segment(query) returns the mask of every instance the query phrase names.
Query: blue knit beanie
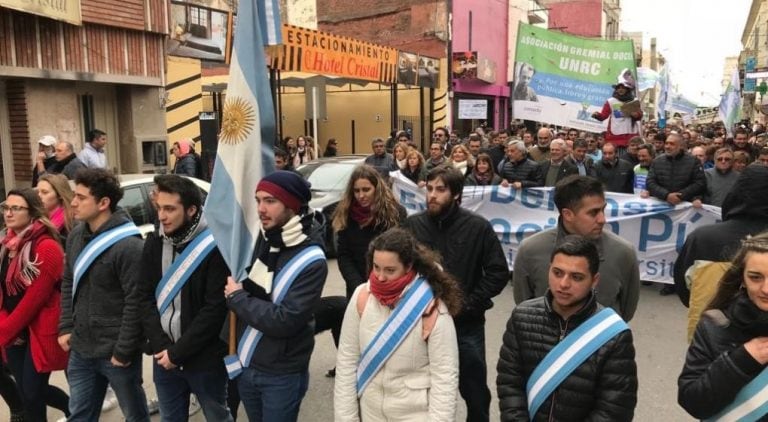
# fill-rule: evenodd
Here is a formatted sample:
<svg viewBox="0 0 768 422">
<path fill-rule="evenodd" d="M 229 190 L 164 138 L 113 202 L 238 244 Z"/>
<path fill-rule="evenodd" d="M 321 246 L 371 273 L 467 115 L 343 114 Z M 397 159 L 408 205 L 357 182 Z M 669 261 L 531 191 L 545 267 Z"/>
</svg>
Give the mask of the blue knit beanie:
<svg viewBox="0 0 768 422">
<path fill-rule="evenodd" d="M 310 184 L 299 175 L 293 172 L 278 170 L 262 178 L 257 185 L 256 191 L 265 191 L 272 195 L 283 203 L 287 207 L 291 209 L 298 215 L 302 207 L 307 205 L 311 197 Z"/>
</svg>

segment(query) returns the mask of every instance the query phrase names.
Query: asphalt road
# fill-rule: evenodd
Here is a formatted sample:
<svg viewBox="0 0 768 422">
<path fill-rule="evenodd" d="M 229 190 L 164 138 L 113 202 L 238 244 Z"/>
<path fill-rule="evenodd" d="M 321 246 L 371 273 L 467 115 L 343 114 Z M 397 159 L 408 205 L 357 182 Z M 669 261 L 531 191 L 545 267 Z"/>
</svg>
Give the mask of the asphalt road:
<svg viewBox="0 0 768 422">
<path fill-rule="evenodd" d="M 636 421 L 685 421 L 694 420 L 677 405 L 677 378 L 682 367 L 687 346 L 685 337 L 687 308 L 683 307 L 675 296 L 662 297 L 658 294 L 659 286 L 642 286 L 638 311 L 630 324 L 633 331 L 637 357 L 639 384 L 638 404 L 635 414 Z M 335 349 L 329 332 L 317 336 L 315 349 L 310 366 L 310 382 L 308 392 L 303 402 L 299 420 L 310 422 L 333 420 L 333 379 L 323 376 L 335 364 Z M 514 305 L 512 290 L 508 287 L 494 301 L 496 306 L 487 313 L 486 346 L 488 369 L 488 384 L 493 395 L 491 407 L 491 420 L 498 420 L 498 404 L 495 391 L 496 364 L 506 321 Z M 344 286 L 335 260 L 329 262 L 329 276 L 323 295 L 344 295 Z M 152 381 L 150 357 L 145 357 L 144 366 L 145 387 L 148 395 L 155 397 Z M 121 412 L 116 409 L 102 414 L 102 421 L 123 421 Z M 63 373 L 54 373 L 51 379 L 53 384 L 68 389 Z M 459 398 L 457 421 L 464 420 L 466 413 L 462 400 Z M 54 422 L 63 415 L 59 412 L 49 408 L 48 419 Z M 8 409 L 3 403 L 0 407 L 0 420 L 9 420 Z M 189 419 L 195 421 L 205 421 L 201 411 Z M 238 420 L 247 420 L 241 405 Z M 155 415 L 151 420 L 160 421 L 159 416 Z"/>
</svg>

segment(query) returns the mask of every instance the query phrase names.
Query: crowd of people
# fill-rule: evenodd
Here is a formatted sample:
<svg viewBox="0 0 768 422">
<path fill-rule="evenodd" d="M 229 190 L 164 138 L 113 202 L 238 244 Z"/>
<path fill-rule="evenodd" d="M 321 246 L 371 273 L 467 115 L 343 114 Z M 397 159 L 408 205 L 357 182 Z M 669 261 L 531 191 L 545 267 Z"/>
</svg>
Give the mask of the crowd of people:
<svg viewBox="0 0 768 422">
<path fill-rule="evenodd" d="M 466 402 L 468 422 L 490 420 L 491 392 L 487 382 L 485 314 L 508 282 L 512 284 L 516 304 L 507 323 L 496 367 L 500 420 L 632 420 L 637 401 L 638 379 L 630 321 L 638 306 L 640 279 L 636 251 L 623 239 L 605 230 L 606 191 L 654 197 L 675 206 L 683 201 L 721 206 L 724 222 L 694 230 L 683 247 L 675 271 L 675 289 L 692 314 L 691 343 L 679 381 L 679 404 L 694 417 L 705 419 L 743 411 L 768 362 L 768 237 L 766 229 L 768 158 L 763 127 L 737 127 L 731 140 L 722 127 L 647 129 L 619 146 L 598 135 L 541 126 L 533 133 L 522 127 L 504 131 L 476 131 L 462 140 L 456 132 L 438 127 L 424 157 L 406 131 L 372 141 L 372 154 L 353 171 L 330 221 L 309 207 L 311 187 L 294 168 L 319 157 L 310 137 L 289 138 L 275 152 L 276 172 L 264 176 L 254 188 L 261 228 L 246 280 L 233 280 L 206 222 L 201 192 L 192 181 L 177 174 L 155 176 L 156 230 L 145 239 L 118 204 L 123 194 L 116 176 L 104 168 L 102 138 L 78 159 L 66 143 L 41 138 L 35 189 L 11 190 L 1 205 L 5 227 L 0 244 L 0 344 L 6 358 L 0 376 L 0 394 L 11 409 L 12 420 L 44 421 L 47 407 L 59 408 L 71 422 L 98 420 L 109 385 L 127 421 L 149 421 L 150 411 L 142 384 L 142 354 L 150 354 L 161 419 L 186 420 L 193 395 L 207 420 L 236 420 L 240 402 L 251 421 L 296 421 L 307 389 L 315 335 L 330 329 L 337 349 L 336 366 L 325 375 L 334 378 L 334 412 L 336 421 L 455 420 L 457 395 Z M 463 187 L 497 185 L 520 189 L 552 185 L 559 224 L 523 240 L 510 275 L 502 244 L 488 220 L 460 206 Z M 394 171 L 426 190 L 425 211 L 408 216 L 391 191 L 389 178 Z M 339 269 L 345 285 L 345 297 L 322 297 L 329 273 L 323 237 L 328 224 L 335 234 Z M 51 372 L 66 369 L 69 394 L 48 383 Z M 185 169 L 192 145 L 177 143 L 177 167 Z M 44 154 L 53 146 L 57 172 Z M 338 154 L 334 139 L 322 155 Z M 701 243 L 720 242 L 716 255 Z M 744 167 L 735 165 L 738 155 L 746 156 Z M 71 175 L 63 169 L 81 162 Z"/>
</svg>

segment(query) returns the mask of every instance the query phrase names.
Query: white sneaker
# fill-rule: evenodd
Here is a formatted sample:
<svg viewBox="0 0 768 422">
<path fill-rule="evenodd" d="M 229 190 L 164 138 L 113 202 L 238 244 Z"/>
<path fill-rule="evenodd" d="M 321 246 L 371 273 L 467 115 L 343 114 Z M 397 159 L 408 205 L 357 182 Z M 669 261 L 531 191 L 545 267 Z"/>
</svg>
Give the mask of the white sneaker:
<svg viewBox="0 0 768 422">
<path fill-rule="evenodd" d="M 201 407 L 197 399 L 196 395 L 192 394 L 190 396 L 190 403 L 188 415 L 191 416 L 195 414 L 201 410 Z"/>
<path fill-rule="evenodd" d="M 156 398 L 152 398 L 147 400 L 148 413 L 151 415 L 159 413 L 159 400 Z"/>
<path fill-rule="evenodd" d="M 56 422 L 67 422 L 67 420 L 66 416 L 64 416 L 56 420 Z"/>
<path fill-rule="evenodd" d="M 117 407 L 118 403 L 117 399 L 114 392 L 111 387 L 108 387 L 102 406 L 102 412 L 106 412 L 111 410 Z"/>
</svg>

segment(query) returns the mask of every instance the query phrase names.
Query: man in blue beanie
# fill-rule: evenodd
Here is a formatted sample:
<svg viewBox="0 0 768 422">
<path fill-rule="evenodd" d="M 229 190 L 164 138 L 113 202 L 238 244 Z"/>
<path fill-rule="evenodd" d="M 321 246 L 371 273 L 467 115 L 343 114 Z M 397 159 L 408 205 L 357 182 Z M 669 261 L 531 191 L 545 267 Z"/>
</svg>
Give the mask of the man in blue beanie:
<svg viewBox="0 0 768 422">
<path fill-rule="evenodd" d="M 230 377 L 237 377 L 238 389 L 249 420 L 254 421 L 297 421 L 300 405 L 308 387 L 308 369 L 310 356 L 314 347 L 313 312 L 320 299 L 327 272 L 327 264 L 323 249 L 321 214 L 309 211 L 308 204 L 311 197 L 309 184 L 297 174 L 287 171 L 277 171 L 261 179 L 255 193 L 261 225 L 261 233 L 256 244 L 253 263 L 247 279 L 240 284 L 229 276 L 225 290 L 227 305 L 237 315 L 238 329 L 238 358 L 226 362 Z"/>
</svg>

